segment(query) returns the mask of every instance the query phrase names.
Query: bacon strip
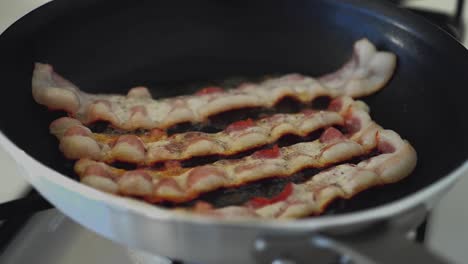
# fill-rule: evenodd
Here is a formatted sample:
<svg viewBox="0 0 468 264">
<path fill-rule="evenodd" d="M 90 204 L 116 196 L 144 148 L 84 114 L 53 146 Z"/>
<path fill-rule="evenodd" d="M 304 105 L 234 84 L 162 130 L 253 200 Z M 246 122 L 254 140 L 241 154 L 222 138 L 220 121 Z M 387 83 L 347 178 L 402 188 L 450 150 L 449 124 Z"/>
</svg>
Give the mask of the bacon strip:
<svg viewBox="0 0 468 264">
<path fill-rule="evenodd" d="M 354 130 L 349 139 L 334 128 L 329 128 L 321 135 L 320 139 L 313 142 L 301 143 L 275 150 L 257 152 L 250 156 L 237 160 L 222 160 L 209 165 L 188 169 L 178 168 L 162 171 L 157 171 L 149 169 L 139 169 L 151 176 L 152 180 L 150 185 L 152 192 L 144 195 L 146 199 L 152 202 L 159 202 L 165 200 L 176 202 L 181 202 L 190 200 L 202 193 L 211 191 L 219 188 L 237 186 L 249 182 L 267 178 L 292 175 L 296 172 L 309 167 L 325 167 L 368 152 L 377 146 L 377 133 L 382 129 L 370 119 L 367 106 L 362 102 L 354 100 L 348 97 L 334 99 L 331 103 L 331 108 L 346 117 L 345 124 L 348 130 Z M 90 177 L 94 178 L 102 176 L 92 173 L 88 173 L 87 169 L 90 165 L 97 166 L 104 169 L 105 173 L 103 177 L 111 178 L 117 181 L 126 171 L 116 169 L 104 163 L 85 159 L 77 162 L 74 169 L 83 181 L 94 187 L 106 190 L 114 190 L 127 195 L 139 195 L 140 191 L 134 192 L 128 189 L 102 188 L 101 182 L 97 185 L 90 184 L 85 178 Z"/>
<path fill-rule="evenodd" d="M 319 96 L 345 96 L 358 97 L 370 94 L 377 91 L 385 85 L 391 77 L 394 71 L 396 63 L 396 56 L 388 52 L 377 51 L 374 45 L 367 40 L 363 39 L 355 43 L 352 59 L 336 72 L 316 79 L 296 74 L 292 74 L 266 81 L 259 84 L 245 84 L 235 89 L 223 91 L 210 89 L 191 96 L 181 96 L 167 99 L 153 100 L 148 90 L 143 87 L 136 87 L 131 89 L 126 96 L 116 95 L 88 94 L 82 91 L 76 86 L 53 71 L 52 66 L 46 64 L 36 63 L 32 81 L 32 93 L 36 102 L 55 110 L 64 110 L 84 124 L 88 124 L 99 120 L 109 122 L 115 127 L 128 130 L 134 130 L 138 128 L 150 129 L 155 128 L 165 129 L 173 125 L 184 122 L 203 122 L 210 116 L 224 111 L 248 107 L 272 107 L 281 99 L 287 96 L 293 97 L 302 102 L 309 102 Z"/>
<path fill-rule="evenodd" d="M 305 136 L 318 129 L 336 125 L 344 125 L 343 117 L 335 111 L 306 111 L 298 114 L 278 114 L 252 122 L 237 122 L 229 126 L 223 131 L 216 133 L 188 132 L 178 134 L 168 137 L 163 133 L 156 134 L 151 132 L 146 135 L 115 135 L 94 133 L 77 133 L 81 131 L 89 131 L 78 120 L 67 117 L 60 118 L 51 123 L 50 130 L 60 141 L 60 148 L 66 157 L 76 159 L 87 158 L 108 163 L 115 161 L 120 161 L 136 163 L 142 165 L 150 165 L 158 162 L 170 160 L 183 160 L 198 156 L 215 155 L 227 156 L 260 146 L 272 143 L 287 134 L 294 134 L 298 136 Z M 75 144 L 68 144 L 71 140 Z"/>
<path fill-rule="evenodd" d="M 148 200 L 155 202 L 165 201 L 180 202 L 191 200 L 203 193 L 215 190 L 219 188 L 237 186 L 262 179 L 274 177 L 283 177 L 291 175 L 305 168 L 322 168 L 366 153 L 365 149 L 355 141 L 347 139 L 337 130 L 329 127 L 322 135 L 320 139 L 312 142 L 300 143 L 279 149 L 275 147 L 271 150 L 263 150 L 256 152 L 252 155 L 238 160 L 221 160 L 209 165 L 201 166 L 188 169 L 179 168 L 180 173 L 168 175 L 167 171 L 152 172 L 148 169 L 142 171 L 152 176 L 152 194 L 146 195 Z M 119 183 L 122 172 L 102 163 L 86 161 L 81 160 L 75 168 L 82 180 L 90 176 L 96 177 L 94 171 L 88 172 L 88 166 L 99 166 L 106 171 L 106 175 L 111 174 Z M 129 194 L 130 190 L 119 190 Z M 139 193 L 130 193 L 134 195 L 139 195 Z"/>
<path fill-rule="evenodd" d="M 300 184 L 289 184 L 280 195 L 271 199 L 254 199 L 241 206 L 230 206 L 218 209 L 214 209 L 210 204 L 201 201 L 190 211 L 222 218 L 298 218 L 321 213 L 325 210 L 326 206 L 336 199 L 341 198 L 349 199 L 361 191 L 375 186 L 394 183 L 406 177 L 414 170 L 417 160 L 416 152 L 408 142 L 402 139 L 394 132 L 390 130 L 379 130 L 375 136 L 375 144 L 383 154 L 363 161 L 356 165 L 350 164 L 339 165 L 315 175 L 307 182 Z"/>
</svg>

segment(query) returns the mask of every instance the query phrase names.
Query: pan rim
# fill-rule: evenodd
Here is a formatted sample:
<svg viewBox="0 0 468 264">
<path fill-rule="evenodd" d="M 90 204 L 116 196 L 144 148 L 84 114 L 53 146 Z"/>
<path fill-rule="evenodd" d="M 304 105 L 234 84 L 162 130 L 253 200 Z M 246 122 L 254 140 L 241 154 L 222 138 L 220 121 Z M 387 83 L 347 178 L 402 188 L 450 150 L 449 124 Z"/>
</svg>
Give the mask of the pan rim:
<svg viewBox="0 0 468 264">
<path fill-rule="evenodd" d="M 148 218 L 152 221 L 172 221 L 179 224 L 208 225 L 213 227 L 260 228 L 264 230 L 281 229 L 304 231 L 311 231 L 333 227 L 345 226 L 387 219 L 421 204 L 450 187 L 455 181 L 468 172 L 468 159 L 450 173 L 428 186 L 410 195 L 386 204 L 371 208 L 337 215 L 333 215 L 294 220 L 285 220 L 245 219 L 217 219 L 212 217 L 200 215 L 179 213 L 134 199 L 118 196 L 100 191 L 69 178 L 41 163 L 19 148 L 2 133 L 0 133 L 0 145 L 13 159 L 18 167 L 22 169 L 31 184 L 36 187 L 34 179 L 39 177 L 66 189 L 67 191 L 77 193 L 84 198 L 97 203 L 101 203 L 112 210 L 123 211 Z M 55 205 L 55 201 L 45 198 Z"/>
</svg>

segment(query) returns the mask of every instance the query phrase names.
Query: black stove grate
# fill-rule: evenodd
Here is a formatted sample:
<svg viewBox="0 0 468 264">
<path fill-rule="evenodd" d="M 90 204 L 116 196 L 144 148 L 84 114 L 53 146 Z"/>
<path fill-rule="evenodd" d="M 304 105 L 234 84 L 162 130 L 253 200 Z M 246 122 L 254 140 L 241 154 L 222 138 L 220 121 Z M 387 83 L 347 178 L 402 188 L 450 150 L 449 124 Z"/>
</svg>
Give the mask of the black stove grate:
<svg viewBox="0 0 468 264">
<path fill-rule="evenodd" d="M 43 198 L 34 190 L 31 190 L 25 197 L 0 204 L 0 253 L 1 255 L 10 242 L 36 212 L 48 209 L 53 208 L 51 204 Z"/>
</svg>

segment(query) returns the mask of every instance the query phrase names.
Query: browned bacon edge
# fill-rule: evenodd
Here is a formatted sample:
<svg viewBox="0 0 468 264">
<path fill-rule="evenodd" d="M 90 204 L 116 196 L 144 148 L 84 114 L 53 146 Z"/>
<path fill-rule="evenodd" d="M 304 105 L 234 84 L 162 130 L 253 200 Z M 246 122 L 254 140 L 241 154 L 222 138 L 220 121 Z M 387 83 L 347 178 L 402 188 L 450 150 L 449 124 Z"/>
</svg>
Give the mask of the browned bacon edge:
<svg viewBox="0 0 468 264">
<path fill-rule="evenodd" d="M 393 74 L 396 64 L 396 56 L 388 52 L 377 51 L 374 45 L 366 39 L 355 42 L 353 56 L 341 69 L 334 73 L 326 75 L 317 79 L 296 74 L 292 74 L 277 78 L 268 80 L 259 84 L 244 84 L 235 89 L 226 90 L 220 89 L 204 89 L 199 94 L 157 100 L 153 100 L 147 88 L 143 87 L 136 87 L 131 89 L 126 96 L 116 95 L 89 94 L 82 91 L 76 86 L 56 73 L 51 66 L 46 64 L 36 63 L 32 80 L 32 93 L 36 102 L 54 110 L 64 110 L 84 124 L 89 124 L 96 121 L 107 121 L 117 128 L 128 130 L 134 130 L 139 128 L 150 129 L 156 128 L 165 129 L 176 124 L 184 122 L 204 122 L 209 116 L 230 110 L 248 107 L 271 107 L 284 97 L 292 97 L 302 102 L 309 102 L 319 96 L 328 96 L 332 97 L 343 96 L 359 97 L 376 92 L 386 84 Z"/>
<path fill-rule="evenodd" d="M 216 209 L 207 202 L 198 202 L 193 208 L 188 211 L 211 216 L 228 219 L 237 218 L 297 218 L 320 214 L 324 211 L 327 205 L 337 198 L 349 199 L 360 192 L 374 186 L 394 183 L 406 177 L 414 170 L 417 160 L 416 152 L 408 142 L 402 139 L 394 131 L 378 129 L 375 133 L 372 141 L 382 154 L 361 162 L 356 165 L 352 164 L 339 165 L 314 175 L 309 181 L 299 184 L 290 183 L 278 196 L 269 199 L 261 198 L 254 198 L 242 206 L 232 206 Z M 186 213 L 188 209 L 179 210 Z"/>
<path fill-rule="evenodd" d="M 142 165 L 151 165 L 158 162 L 173 160 L 185 160 L 193 157 L 213 155 L 227 156 L 272 143 L 287 134 L 293 134 L 299 136 L 305 136 L 319 129 L 335 125 L 343 125 L 343 118 L 339 113 L 332 111 L 320 111 L 306 110 L 301 113 L 295 114 L 277 114 L 255 121 L 239 121 L 232 124 L 223 131 L 216 133 L 186 132 L 167 137 L 163 131 L 155 129 L 144 135 L 117 135 L 93 133 L 78 120 L 67 117 L 62 117 L 51 123 L 50 130 L 60 141 L 59 147 L 66 157 L 70 159 L 81 159 L 85 158 L 110 163 L 117 161 L 127 162 Z"/>
</svg>

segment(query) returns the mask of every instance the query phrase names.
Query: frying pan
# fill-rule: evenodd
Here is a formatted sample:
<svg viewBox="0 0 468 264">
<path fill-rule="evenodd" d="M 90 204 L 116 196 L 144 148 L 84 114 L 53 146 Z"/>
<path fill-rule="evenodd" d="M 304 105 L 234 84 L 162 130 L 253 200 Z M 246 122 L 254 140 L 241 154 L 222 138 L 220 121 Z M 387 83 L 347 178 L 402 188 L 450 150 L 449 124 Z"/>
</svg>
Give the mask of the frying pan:
<svg viewBox="0 0 468 264">
<path fill-rule="evenodd" d="M 358 262 L 410 262 L 414 256 L 427 263 L 443 261 L 405 240 L 399 231 L 406 230 L 419 221 L 433 205 L 468 169 L 467 156 L 468 150 L 466 113 L 468 54 L 465 48 L 443 31 L 421 18 L 385 3 L 361 0 L 273 1 L 105 1 L 53 1 L 37 9 L 19 20 L 0 37 L 0 72 L 2 76 L 3 97 L 0 107 L 0 143 L 17 162 L 19 168 L 37 190 L 56 207 L 77 222 L 114 241 L 156 254 L 204 263 L 239 263 L 270 262 L 275 259 L 288 258 L 296 261 L 329 260 L 346 256 Z M 394 77 L 382 91 L 362 99 L 370 105 L 373 118 L 385 128 L 391 128 L 410 141 L 418 153 L 419 163 L 411 176 L 399 183 L 367 191 L 348 201 L 339 201 L 323 216 L 294 221 L 218 220 L 196 216 L 182 216 L 152 205 L 106 194 L 82 185 L 72 178 L 71 163 L 66 161 L 58 150 L 56 141 L 48 132 L 48 123 L 64 113 L 51 113 L 34 102 L 31 95 L 32 64 L 37 61 L 53 64 L 58 72 L 88 92 L 122 93 L 134 85 L 148 85 L 156 98 L 186 93 L 185 84 L 239 76 L 256 76 L 294 72 L 315 76 L 334 71 L 351 55 L 352 42 L 366 36 L 381 49 L 393 51 L 398 57 L 398 66 Z"/>
</svg>

